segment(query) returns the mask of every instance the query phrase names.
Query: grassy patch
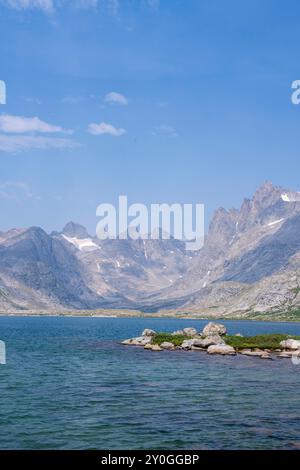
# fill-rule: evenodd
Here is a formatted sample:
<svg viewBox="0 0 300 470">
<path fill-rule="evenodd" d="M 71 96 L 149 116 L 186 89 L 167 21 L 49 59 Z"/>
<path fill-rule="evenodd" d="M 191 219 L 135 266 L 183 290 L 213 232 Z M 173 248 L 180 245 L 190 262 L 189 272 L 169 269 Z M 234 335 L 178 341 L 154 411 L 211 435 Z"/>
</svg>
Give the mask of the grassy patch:
<svg viewBox="0 0 300 470">
<path fill-rule="evenodd" d="M 268 349 L 272 350 L 276 349 L 280 349 L 280 342 L 289 338 L 300 339 L 300 336 L 292 336 L 284 334 L 268 334 L 266 335 L 260 335 L 247 337 L 243 337 L 233 336 L 227 335 L 225 338 L 225 342 L 231 346 L 237 349 L 245 349 L 243 348 L 252 349 L 256 348 L 263 349 Z"/>
<path fill-rule="evenodd" d="M 283 334 L 264 334 L 266 335 L 248 336 L 243 337 L 228 335 L 224 336 L 224 339 L 227 344 L 233 347 L 238 350 L 243 349 L 271 349 L 269 350 L 281 349 L 280 342 L 289 338 L 300 340 L 300 336 Z M 188 336 L 184 335 L 176 335 L 174 336 L 169 333 L 160 332 L 153 336 L 152 343 L 160 345 L 164 342 L 169 342 L 176 346 L 180 346 L 184 340 L 192 339 Z"/>
<path fill-rule="evenodd" d="M 153 344 L 157 344 L 159 345 L 164 342 L 169 342 L 173 344 L 175 345 L 173 346 L 180 346 L 184 340 L 189 339 L 190 339 L 190 337 L 183 335 L 174 335 L 174 336 L 169 333 L 157 333 L 157 334 L 153 336 L 152 342 Z"/>
</svg>

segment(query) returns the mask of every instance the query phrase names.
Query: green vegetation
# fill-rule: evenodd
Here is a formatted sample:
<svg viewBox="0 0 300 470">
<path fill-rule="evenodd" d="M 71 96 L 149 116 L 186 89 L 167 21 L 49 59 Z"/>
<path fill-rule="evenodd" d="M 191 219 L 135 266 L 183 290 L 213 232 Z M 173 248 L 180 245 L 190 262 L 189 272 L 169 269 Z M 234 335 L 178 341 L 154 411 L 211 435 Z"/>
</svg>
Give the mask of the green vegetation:
<svg viewBox="0 0 300 470">
<path fill-rule="evenodd" d="M 285 334 L 268 334 L 264 335 L 260 335 L 247 337 L 232 336 L 228 335 L 224 338 L 226 343 L 231 346 L 237 349 L 253 349 L 257 348 L 262 349 L 271 349 L 269 350 L 281 349 L 280 342 L 287 339 L 291 337 L 291 336 Z M 300 336 L 296 336 L 292 336 L 295 339 L 300 339 Z"/>
<path fill-rule="evenodd" d="M 172 335 L 168 333 L 157 333 L 157 334 L 153 336 L 152 343 L 160 345 L 164 342 L 169 342 L 173 344 L 175 345 L 173 346 L 181 346 L 181 345 L 184 340 L 191 339 L 190 337 L 183 335 Z"/>
<path fill-rule="evenodd" d="M 224 339 L 227 344 L 233 347 L 237 350 L 246 349 L 270 349 L 268 350 L 282 349 L 280 346 L 280 342 L 287 339 L 291 338 L 295 339 L 300 340 L 300 336 L 292 336 L 285 334 L 267 334 L 263 335 L 260 335 L 244 337 L 228 335 L 224 336 Z M 169 333 L 160 332 L 153 336 L 152 344 L 160 345 L 164 342 L 169 342 L 176 346 L 180 346 L 184 340 L 192 339 L 188 336 L 182 335 L 173 335 Z"/>
</svg>

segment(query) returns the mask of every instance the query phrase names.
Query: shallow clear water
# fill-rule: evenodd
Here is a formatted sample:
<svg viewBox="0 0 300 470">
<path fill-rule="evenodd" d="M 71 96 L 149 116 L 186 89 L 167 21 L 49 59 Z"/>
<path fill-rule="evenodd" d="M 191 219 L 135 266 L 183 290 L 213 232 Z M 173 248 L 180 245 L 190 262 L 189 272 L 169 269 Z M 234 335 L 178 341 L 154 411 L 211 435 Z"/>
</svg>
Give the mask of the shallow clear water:
<svg viewBox="0 0 300 470">
<path fill-rule="evenodd" d="M 122 346 L 117 341 L 137 335 L 146 327 L 161 331 L 173 331 L 188 325 L 201 329 L 207 321 L 196 321 L 165 319 L 126 319 L 37 317 L 0 317 L 0 338 L 7 343 L 7 365 L 0 365 L 0 449 L 242 449 L 273 449 L 300 448 L 300 366 L 293 365 L 289 359 L 270 361 L 241 356 L 231 357 L 210 356 L 200 352 L 165 352 L 156 353 L 139 348 Z M 230 333 L 254 334 L 276 332 L 300 334 L 300 324 L 290 324 L 226 321 Z"/>
</svg>

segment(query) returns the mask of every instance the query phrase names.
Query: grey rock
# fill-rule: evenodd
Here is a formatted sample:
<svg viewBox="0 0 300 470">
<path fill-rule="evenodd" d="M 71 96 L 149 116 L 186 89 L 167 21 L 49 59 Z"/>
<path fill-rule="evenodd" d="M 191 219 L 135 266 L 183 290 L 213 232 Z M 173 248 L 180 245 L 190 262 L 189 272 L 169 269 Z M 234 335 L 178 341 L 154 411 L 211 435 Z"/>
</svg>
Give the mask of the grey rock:
<svg viewBox="0 0 300 470">
<path fill-rule="evenodd" d="M 296 350 L 300 349 L 300 341 L 293 339 L 289 339 L 280 342 L 280 346 L 285 349 L 292 350 Z"/>
<path fill-rule="evenodd" d="M 269 352 L 267 352 L 263 350 L 253 350 L 245 349 L 240 351 L 240 354 L 255 357 L 259 357 L 265 359 L 270 359 L 272 358 Z"/>
<path fill-rule="evenodd" d="M 204 328 L 202 334 L 204 336 L 223 335 L 225 335 L 227 331 L 226 327 L 223 325 L 219 323 L 209 322 Z"/>
<path fill-rule="evenodd" d="M 222 345 L 213 345 L 209 346 L 207 351 L 209 355 L 210 354 L 214 354 L 229 355 L 236 355 L 236 352 L 234 348 L 228 345 L 224 345 L 226 344 Z"/>
<path fill-rule="evenodd" d="M 156 335 L 156 332 L 154 330 L 150 329 L 144 329 L 143 334 L 142 332 L 142 336 L 152 336 Z"/>
<path fill-rule="evenodd" d="M 194 345 L 196 340 L 195 339 L 191 339 L 189 340 L 184 340 L 181 346 L 182 349 L 186 349 L 187 350 L 192 349 L 192 348 Z"/>
<path fill-rule="evenodd" d="M 184 335 L 189 336 L 191 336 L 192 337 L 197 335 L 197 330 L 194 328 L 184 328 L 183 331 Z"/>
<path fill-rule="evenodd" d="M 184 331 L 182 330 L 178 330 L 176 331 L 175 331 L 171 333 L 173 335 L 171 336 L 184 335 Z"/>
<path fill-rule="evenodd" d="M 203 338 L 194 340 L 194 346 L 197 346 L 203 348 L 207 348 L 212 345 L 220 345 L 225 344 L 225 342 L 220 335 L 213 335 L 211 336 L 207 336 Z"/>
<path fill-rule="evenodd" d="M 289 359 L 293 357 L 293 352 L 289 351 L 291 352 L 283 351 L 285 352 L 281 352 L 277 354 L 277 357 L 280 358 L 289 358 Z"/>
<path fill-rule="evenodd" d="M 129 339 L 128 339 L 122 342 L 122 344 L 127 345 L 141 346 L 145 346 L 146 344 L 151 343 L 152 338 L 148 336 L 139 336 L 141 337 L 137 337 Z"/>
<path fill-rule="evenodd" d="M 168 342 L 163 342 L 163 344 L 162 342 L 160 346 L 161 348 L 162 349 L 171 350 L 175 349 L 175 347 L 172 343 Z"/>
<path fill-rule="evenodd" d="M 159 345 L 155 344 L 147 343 L 144 347 L 144 349 L 155 351 L 161 351 L 162 349 Z"/>
</svg>

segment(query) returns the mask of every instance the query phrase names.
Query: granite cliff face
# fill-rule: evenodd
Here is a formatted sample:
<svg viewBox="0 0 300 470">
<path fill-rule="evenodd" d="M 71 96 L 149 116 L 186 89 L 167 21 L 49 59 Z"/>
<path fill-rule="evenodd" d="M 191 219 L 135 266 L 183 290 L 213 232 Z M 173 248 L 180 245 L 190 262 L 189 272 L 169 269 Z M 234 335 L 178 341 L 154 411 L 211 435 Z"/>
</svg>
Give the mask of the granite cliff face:
<svg viewBox="0 0 300 470">
<path fill-rule="evenodd" d="M 296 309 L 300 301 L 298 294 L 299 277 L 300 241 L 299 229 L 300 213 L 299 194 L 276 187 L 267 181 L 256 192 L 251 200 L 245 199 L 240 209 L 227 211 L 223 209 L 217 209 L 210 225 L 205 244 L 198 257 L 193 260 L 193 264 L 186 274 L 183 282 L 178 282 L 173 288 L 181 299 L 181 307 L 194 310 L 199 308 L 206 313 L 213 311 L 216 315 L 237 312 L 260 312 L 274 310 Z M 169 288 L 169 292 L 161 293 L 169 302 L 174 294 Z"/>
<path fill-rule="evenodd" d="M 0 232 L 0 309 L 4 312 L 31 309 L 50 310 L 65 309 L 92 309 L 104 307 L 117 308 L 134 308 L 152 311 L 169 308 L 195 312 L 205 315 L 230 315 L 236 313 L 280 311 L 297 309 L 300 304 L 300 193 L 273 186 L 270 182 L 266 182 L 257 190 L 252 199 L 245 199 L 240 209 L 226 210 L 222 208 L 216 210 L 209 227 L 204 246 L 199 252 L 185 251 L 185 243 L 175 240 L 111 240 L 101 241 L 89 235 L 85 228 L 72 222 L 68 223 L 61 232 L 54 232 L 49 235 L 37 227 Z"/>
</svg>

